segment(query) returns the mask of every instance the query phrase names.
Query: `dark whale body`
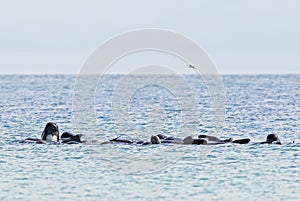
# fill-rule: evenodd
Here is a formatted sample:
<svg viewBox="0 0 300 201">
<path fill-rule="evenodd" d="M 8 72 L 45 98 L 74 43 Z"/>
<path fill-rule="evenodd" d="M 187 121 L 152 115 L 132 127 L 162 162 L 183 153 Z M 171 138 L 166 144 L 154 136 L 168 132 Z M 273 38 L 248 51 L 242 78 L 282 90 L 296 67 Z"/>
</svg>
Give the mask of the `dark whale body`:
<svg viewBox="0 0 300 201">
<path fill-rule="evenodd" d="M 54 141 L 59 142 L 59 130 L 58 125 L 54 122 L 48 122 L 45 127 L 42 133 L 41 138 L 42 140 L 47 141 Z"/>
<path fill-rule="evenodd" d="M 32 143 L 45 144 L 49 142 L 56 143 L 58 143 L 60 138 L 59 137 L 59 130 L 58 125 L 54 122 L 48 122 L 45 127 L 42 133 L 41 138 L 42 139 L 34 138 L 26 138 L 26 139 L 21 141 L 21 143 Z"/>
<path fill-rule="evenodd" d="M 61 142 L 63 143 L 74 144 L 78 143 L 82 143 L 85 142 L 81 140 L 81 136 L 83 135 L 79 134 L 76 135 L 69 132 L 64 132 L 61 136 Z"/>
<path fill-rule="evenodd" d="M 273 143 L 281 145 L 282 144 L 277 134 L 269 134 L 267 137 L 265 142 L 261 142 L 260 144 L 275 144 Z"/>
</svg>

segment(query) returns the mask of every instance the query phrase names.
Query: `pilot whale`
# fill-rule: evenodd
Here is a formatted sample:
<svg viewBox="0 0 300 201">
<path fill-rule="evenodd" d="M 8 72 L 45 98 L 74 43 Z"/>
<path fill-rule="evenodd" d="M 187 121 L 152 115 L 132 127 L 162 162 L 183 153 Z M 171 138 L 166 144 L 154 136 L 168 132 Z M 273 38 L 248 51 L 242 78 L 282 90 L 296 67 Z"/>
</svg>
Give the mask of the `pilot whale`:
<svg viewBox="0 0 300 201">
<path fill-rule="evenodd" d="M 45 127 L 42 133 L 41 138 L 42 140 L 46 141 L 50 141 L 59 142 L 59 130 L 58 125 L 54 122 L 48 122 Z"/>
<path fill-rule="evenodd" d="M 223 140 L 219 139 L 218 137 L 206 135 L 193 136 L 189 136 L 182 138 L 175 137 L 160 134 L 156 135 L 152 135 L 149 141 L 128 140 L 117 137 L 108 141 L 101 142 L 100 144 L 114 143 L 137 144 L 141 145 L 160 144 L 173 143 L 171 144 L 198 145 L 215 145 L 228 143 L 245 144 L 249 143 L 251 141 L 249 138 L 232 140 L 234 139 L 230 138 Z M 41 139 L 33 138 L 27 138 L 20 142 L 32 142 L 44 144 L 47 143 L 61 143 L 72 144 L 85 143 L 90 144 L 91 142 L 87 143 L 87 142 L 81 139 L 82 134 L 73 134 L 69 132 L 64 132 L 60 137 L 58 124 L 54 122 L 48 122 L 45 127 L 41 135 Z M 269 134 L 266 139 L 266 141 L 254 143 L 255 144 L 277 144 L 281 145 L 282 143 L 279 138 L 277 134 Z M 292 143 L 296 143 L 295 139 Z"/>
<path fill-rule="evenodd" d="M 41 139 L 35 138 L 30 138 L 32 137 L 26 138 L 27 139 L 21 141 L 21 143 L 23 142 L 28 143 L 32 142 L 40 144 L 46 144 L 47 142 L 58 143 L 59 141 L 59 129 L 58 125 L 54 122 L 48 122 L 45 127 L 41 135 Z"/>
</svg>

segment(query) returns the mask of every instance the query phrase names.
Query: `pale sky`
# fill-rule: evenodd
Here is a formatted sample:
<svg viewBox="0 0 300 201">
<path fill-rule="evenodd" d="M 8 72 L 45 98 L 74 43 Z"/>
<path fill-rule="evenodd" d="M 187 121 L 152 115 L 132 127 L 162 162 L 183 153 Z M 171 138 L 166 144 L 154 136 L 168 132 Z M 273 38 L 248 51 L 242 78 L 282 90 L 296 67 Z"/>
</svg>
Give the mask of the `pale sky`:
<svg viewBox="0 0 300 201">
<path fill-rule="evenodd" d="M 74 74 L 78 73 L 83 63 L 90 53 L 100 45 L 114 36 L 133 30 L 145 28 L 159 28 L 177 32 L 193 40 L 206 51 L 215 63 L 219 73 L 233 74 L 242 73 L 300 73 L 300 0 L 253 0 L 249 1 L 229 0 L 225 1 L 205 0 L 184 1 L 180 0 L 153 0 L 149 1 L 135 0 L 37 0 L 0 0 L 0 73 L 24 73 L 28 74 L 47 73 L 67 73 Z M 140 64 L 147 62 L 140 58 Z"/>
</svg>

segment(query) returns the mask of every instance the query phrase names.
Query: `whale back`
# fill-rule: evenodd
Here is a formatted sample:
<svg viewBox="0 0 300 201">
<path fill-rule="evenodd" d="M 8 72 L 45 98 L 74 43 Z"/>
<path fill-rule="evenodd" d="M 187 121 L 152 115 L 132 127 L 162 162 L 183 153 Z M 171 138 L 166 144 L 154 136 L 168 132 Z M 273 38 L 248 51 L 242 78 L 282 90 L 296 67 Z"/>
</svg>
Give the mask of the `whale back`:
<svg viewBox="0 0 300 201">
<path fill-rule="evenodd" d="M 61 136 L 62 143 L 76 142 L 80 143 L 82 142 L 81 140 L 81 136 L 83 135 L 79 134 L 75 135 L 69 132 L 64 132 Z"/>
</svg>

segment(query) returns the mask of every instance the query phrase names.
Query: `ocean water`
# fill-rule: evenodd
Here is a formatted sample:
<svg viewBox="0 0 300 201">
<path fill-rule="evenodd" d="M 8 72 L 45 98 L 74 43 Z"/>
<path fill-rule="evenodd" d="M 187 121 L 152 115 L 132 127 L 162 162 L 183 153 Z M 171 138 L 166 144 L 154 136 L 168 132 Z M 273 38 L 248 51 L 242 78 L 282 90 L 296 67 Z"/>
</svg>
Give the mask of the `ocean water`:
<svg viewBox="0 0 300 201">
<path fill-rule="evenodd" d="M 230 75 L 222 76 L 225 95 L 224 100 L 219 102 L 218 108 L 224 108 L 223 113 L 214 113 L 212 99 L 204 81 L 193 75 L 184 75 L 181 80 L 171 76 L 131 75 L 127 78 L 121 75 L 107 75 L 100 79 L 91 94 L 84 89 L 80 98 L 74 99 L 77 78 L 73 75 L 0 75 L 0 136 L 0 200 L 156 200 L 299 200 L 300 190 L 300 129 L 300 75 Z M 249 138 L 254 142 L 264 141 L 268 133 L 277 133 L 284 145 L 234 144 L 228 144 L 212 146 L 190 145 L 156 145 L 146 146 L 119 144 L 103 144 L 101 143 L 118 136 L 125 139 L 137 139 L 147 141 L 151 135 L 158 133 L 183 137 L 188 135 L 213 134 L 221 138 Z M 71 145 L 19 143 L 27 137 L 39 137 L 48 121 L 57 121 L 61 133 L 67 131 L 83 134 L 88 143 Z M 216 133 L 215 127 L 221 125 L 220 130 Z M 299 142 L 291 143 L 294 139 Z"/>
</svg>

